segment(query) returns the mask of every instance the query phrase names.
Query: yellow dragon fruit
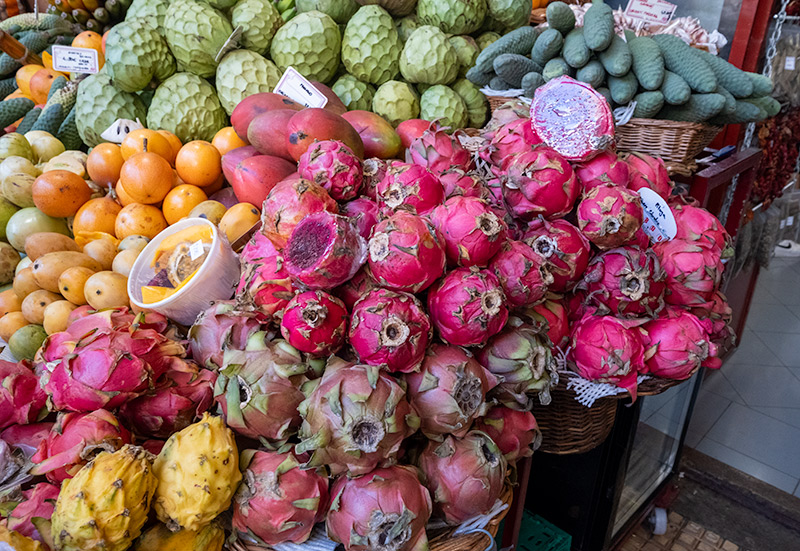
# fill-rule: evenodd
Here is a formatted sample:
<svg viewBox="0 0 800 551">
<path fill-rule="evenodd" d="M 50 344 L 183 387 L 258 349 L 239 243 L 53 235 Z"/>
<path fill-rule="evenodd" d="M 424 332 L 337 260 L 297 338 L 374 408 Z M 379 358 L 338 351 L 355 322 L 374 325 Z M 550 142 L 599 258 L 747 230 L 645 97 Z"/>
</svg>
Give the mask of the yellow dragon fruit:
<svg viewBox="0 0 800 551">
<path fill-rule="evenodd" d="M 17 532 L 9 530 L 6 526 L 0 525 L 0 541 L 9 544 L 14 551 L 47 551 L 47 548 L 40 542 L 25 536 Z"/>
<path fill-rule="evenodd" d="M 159 523 L 145 532 L 135 543 L 132 551 L 221 551 L 225 542 L 225 531 L 216 523 L 212 523 L 197 531 L 182 530 L 176 533 L 171 532 L 165 525 Z"/>
</svg>

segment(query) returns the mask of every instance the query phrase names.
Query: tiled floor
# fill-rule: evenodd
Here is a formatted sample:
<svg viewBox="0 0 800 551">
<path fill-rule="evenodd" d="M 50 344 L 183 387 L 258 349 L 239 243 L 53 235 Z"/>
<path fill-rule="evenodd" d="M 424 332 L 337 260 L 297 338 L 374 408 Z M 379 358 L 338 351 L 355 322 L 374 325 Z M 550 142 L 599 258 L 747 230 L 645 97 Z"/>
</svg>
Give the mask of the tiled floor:
<svg viewBox="0 0 800 551">
<path fill-rule="evenodd" d="M 695 522 L 689 520 L 674 512 L 669 513 L 667 533 L 660 535 L 653 535 L 647 527 L 643 526 L 638 527 L 626 542 L 621 545 L 620 551 L 736 551 L 740 550 L 739 546 L 702 526 Z"/>
<path fill-rule="evenodd" d="M 800 498 L 800 258 L 794 259 L 774 259 L 768 270 L 762 270 L 744 334 L 740 336 L 740 346 L 719 372 L 712 373 L 703 383 L 685 443 L 699 451 Z"/>
</svg>

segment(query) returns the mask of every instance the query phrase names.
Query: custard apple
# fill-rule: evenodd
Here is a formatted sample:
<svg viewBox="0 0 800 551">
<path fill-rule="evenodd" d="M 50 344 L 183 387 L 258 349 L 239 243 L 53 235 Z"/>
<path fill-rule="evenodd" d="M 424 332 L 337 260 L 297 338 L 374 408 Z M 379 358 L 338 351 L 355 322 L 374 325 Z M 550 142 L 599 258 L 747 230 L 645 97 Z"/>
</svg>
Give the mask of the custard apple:
<svg viewBox="0 0 800 551">
<path fill-rule="evenodd" d="M 418 118 L 420 113 L 420 97 L 410 84 L 400 81 L 392 80 L 380 86 L 373 97 L 372 111 L 385 119 L 396 128 L 402 121 Z"/>
<path fill-rule="evenodd" d="M 403 17 L 413 12 L 418 0 L 356 0 L 361 6 L 370 5 L 378 5 L 383 8 L 394 17 Z"/>
<path fill-rule="evenodd" d="M 290 65 L 309 79 L 325 83 L 331 80 L 336 73 L 340 63 L 341 37 L 339 27 L 331 17 L 320 12 L 314 11 L 296 15 L 279 29 L 273 38 L 270 49 L 270 56 L 283 73 Z"/>
<path fill-rule="evenodd" d="M 424 92 L 420 100 L 420 118 L 432 121 L 437 120 L 444 126 L 454 129 L 465 128 L 469 122 L 468 112 L 464 101 L 452 88 L 442 85 L 434 85 Z"/>
<path fill-rule="evenodd" d="M 176 62 L 166 42 L 153 25 L 155 17 L 144 17 L 122 22 L 114 26 L 107 36 L 105 55 L 105 68 L 117 88 L 126 92 L 134 92 L 142 90 L 155 78 L 161 82 L 176 72 Z"/>
<path fill-rule="evenodd" d="M 211 141 L 216 132 L 227 125 L 228 120 L 214 89 L 207 81 L 191 73 L 181 72 L 175 74 L 160 85 L 154 95 L 147 116 L 147 127 L 156 130 L 166 130 L 172 132 L 184 143 L 194 140 Z"/>
<path fill-rule="evenodd" d="M 413 32 L 405 44 L 400 59 L 400 70 L 404 78 L 411 83 L 440 84 L 448 84 L 457 78 L 459 69 L 458 57 L 455 49 L 441 30 L 434 26 L 424 25 Z"/>
<path fill-rule="evenodd" d="M 464 76 L 467 72 L 475 63 L 475 61 L 480 53 L 480 49 L 475 40 L 469 36 L 452 36 L 449 40 L 456 52 L 460 68 L 459 71 L 459 76 Z"/>
<path fill-rule="evenodd" d="M 419 0 L 417 7 L 417 16 L 422 24 L 438 26 L 444 33 L 460 35 L 472 33 L 480 29 L 487 15 L 487 7 L 486 0 Z"/>
<path fill-rule="evenodd" d="M 485 32 L 480 35 L 476 38 L 476 42 L 482 52 L 487 47 L 501 38 L 501 35 L 495 32 Z"/>
<path fill-rule="evenodd" d="M 296 8 L 298 13 L 302 13 L 310 11 L 318 11 L 327 14 L 338 24 L 346 24 L 359 8 L 359 4 L 354 0 L 296 0 Z"/>
<path fill-rule="evenodd" d="M 396 21 L 396 27 L 402 43 L 406 42 L 408 38 L 420 25 L 419 21 L 416 15 L 412 14 Z"/>
<path fill-rule="evenodd" d="M 125 21 L 129 21 L 137 18 L 148 17 L 155 17 L 157 21 L 157 28 L 162 31 L 167 10 L 171 0 L 133 0 L 128 9 L 125 16 Z"/>
<path fill-rule="evenodd" d="M 74 108 L 77 127 L 81 140 L 89 146 L 93 147 L 106 141 L 99 135 L 119 119 L 138 120 L 144 121 L 147 113 L 144 105 L 137 95 L 121 91 L 114 86 L 110 76 L 102 69 L 101 72 L 89 76 L 80 82 Z"/>
<path fill-rule="evenodd" d="M 493 22 L 494 26 L 506 31 L 513 30 L 528 24 L 530 20 L 532 8 L 532 0 L 486 0 L 487 8 L 487 19 Z"/>
<path fill-rule="evenodd" d="M 254 52 L 247 50 L 235 50 L 224 57 L 217 68 L 215 83 L 220 103 L 229 115 L 242 99 L 250 95 L 261 92 L 272 92 L 280 79 L 281 73 L 273 62 Z"/>
<path fill-rule="evenodd" d="M 267 53 L 274 35 L 284 22 L 280 14 L 271 0 L 240 0 L 231 11 L 231 23 L 234 28 L 242 27 L 242 34 L 240 38 L 240 44 L 245 48 L 262 55 Z"/>
<path fill-rule="evenodd" d="M 351 75 L 347 74 L 340 77 L 333 85 L 332 90 L 346 106 L 348 110 L 371 110 L 375 89 L 372 85 L 361 81 Z"/>
<path fill-rule="evenodd" d="M 466 79 L 462 78 L 451 85 L 453 89 L 462 99 L 467 107 L 469 122 L 469 127 L 479 129 L 483 127 L 487 119 L 489 105 L 486 97 L 475 84 Z"/>
<path fill-rule="evenodd" d="M 230 9 L 236 2 L 236 0 L 204 0 L 213 7 L 217 9 L 222 11 Z"/>
<path fill-rule="evenodd" d="M 192 73 L 205 78 L 212 77 L 215 73 L 217 64 L 216 57 L 220 50 L 233 32 L 230 22 L 222 13 L 201 0 L 173 0 L 167 12 L 164 24 L 166 39 L 177 61 L 178 70 Z"/>
<path fill-rule="evenodd" d="M 380 85 L 396 77 L 399 71 L 399 58 L 403 47 L 391 16 L 383 9 L 377 6 L 364 6 L 355 14 L 347 25 L 342 42 L 342 60 L 349 73 L 360 80 L 376 85 Z"/>
</svg>

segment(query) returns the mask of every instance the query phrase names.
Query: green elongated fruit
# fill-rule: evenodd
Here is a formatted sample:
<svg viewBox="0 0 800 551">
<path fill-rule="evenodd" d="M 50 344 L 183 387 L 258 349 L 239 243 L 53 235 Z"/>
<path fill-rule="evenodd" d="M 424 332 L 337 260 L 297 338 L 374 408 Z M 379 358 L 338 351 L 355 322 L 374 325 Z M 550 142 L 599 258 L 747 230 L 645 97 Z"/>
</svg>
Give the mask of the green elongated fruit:
<svg viewBox="0 0 800 551">
<path fill-rule="evenodd" d="M 14 76 L 1 80 L 0 81 L 0 99 L 4 99 L 18 88 L 15 77 Z"/>
<path fill-rule="evenodd" d="M 493 65 L 498 76 L 516 88 L 521 88 L 522 79 L 525 75 L 531 72 L 541 72 L 543 68 L 538 64 L 525 56 L 517 54 L 502 54 L 494 60 Z"/>
<path fill-rule="evenodd" d="M 719 115 L 730 115 L 735 113 L 736 107 L 736 98 L 726 89 L 722 86 L 718 86 L 716 93 L 723 95 L 725 98 L 725 105 Z"/>
<path fill-rule="evenodd" d="M 736 105 L 736 111 L 730 115 L 719 115 L 707 121 L 711 124 L 720 126 L 730 124 L 739 124 L 758 121 L 767 118 L 767 112 L 757 105 L 748 101 L 741 100 L 737 100 Z"/>
<path fill-rule="evenodd" d="M 33 126 L 36 122 L 40 115 L 42 111 L 42 107 L 35 107 L 26 113 L 23 119 L 18 126 L 16 131 L 21 134 L 24 134 L 31 130 Z"/>
<path fill-rule="evenodd" d="M 679 38 L 671 35 L 655 35 L 653 38 L 659 46 L 664 57 L 666 68 L 684 78 L 695 93 L 711 93 L 715 91 L 718 84 L 716 76 L 704 59 L 698 54 L 696 49 L 689 46 Z"/>
<path fill-rule="evenodd" d="M 66 115 L 63 106 L 59 104 L 54 104 L 44 109 L 30 130 L 37 131 L 45 131 L 53 135 L 56 135 Z"/>
<path fill-rule="evenodd" d="M 665 66 L 664 57 L 658 44 L 651 37 L 637 37 L 627 42 L 632 56 L 632 69 L 643 89 L 650 91 L 659 89 L 662 85 L 665 75 Z"/>
<path fill-rule="evenodd" d="M 591 58 L 592 53 L 586 44 L 583 33 L 583 27 L 578 27 L 569 32 L 565 37 L 562 51 L 562 55 L 567 63 L 572 67 L 578 69 L 587 64 Z"/>
<path fill-rule="evenodd" d="M 476 85 L 482 87 L 487 86 L 490 82 L 496 75 L 493 70 L 489 72 L 483 72 L 478 70 L 477 67 L 473 67 L 467 71 L 466 78 Z"/>
<path fill-rule="evenodd" d="M 549 26 L 554 29 L 565 35 L 574 29 L 576 21 L 574 13 L 570 7 L 564 2 L 556 1 L 547 5 L 546 12 L 546 18 Z"/>
<path fill-rule="evenodd" d="M 546 82 L 558 77 L 568 75 L 571 73 L 571 69 L 567 63 L 562 58 L 558 57 L 548 61 L 543 70 L 542 75 Z"/>
<path fill-rule="evenodd" d="M 610 89 L 605 87 L 602 87 L 598 89 L 597 88 L 597 92 L 601 94 L 606 100 L 609 105 L 613 107 L 614 104 Z"/>
<path fill-rule="evenodd" d="M 753 85 L 752 97 L 760 97 L 769 95 L 772 93 L 774 86 L 771 79 L 761 74 L 748 72 L 746 73 Z"/>
<path fill-rule="evenodd" d="M 663 82 L 660 89 L 664 96 L 665 102 L 671 105 L 681 105 L 689 101 L 691 94 L 691 89 L 684 79 L 680 76 L 670 71 L 665 71 Z"/>
<path fill-rule="evenodd" d="M 608 48 L 598 53 L 598 58 L 609 75 L 620 77 L 626 74 L 630 71 L 632 64 L 632 57 L 628 44 L 620 37 L 615 34 Z"/>
<path fill-rule="evenodd" d="M 714 93 L 710 94 L 692 94 L 687 103 L 679 106 L 666 106 L 659 112 L 658 117 L 664 119 L 685 122 L 704 122 L 720 113 L 725 108 L 725 97 L 721 94 Z"/>
<path fill-rule="evenodd" d="M 54 95 L 67 84 L 67 79 L 63 76 L 58 76 L 53 82 L 50 89 L 47 100 L 49 102 Z"/>
<path fill-rule="evenodd" d="M 533 98 L 536 89 L 545 84 L 544 78 L 541 74 L 537 72 L 533 72 L 528 74 L 523 77 L 522 84 L 522 88 L 524 91 L 524 96 L 529 98 Z"/>
<path fill-rule="evenodd" d="M 639 84 L 634 73 L 632 71 L 621 77 L 608 76 L 608 88 L 609 94 L 613 101 L 620 105 L 626 105 L 633 99 L 637 92 Z"/>
<path fill-rule="evenodd" d="M 84 144 L 81 140 L 77 129 L 76 114 L 76 110 L 73 108 L 64 120 L 58 130 L 57 138 L 60 140 L 67 150 L 77 150 Z"/>
<path fill-rule="evenodd" d="M 613 10 L 601 0 L 593 0 L 592 5 L 587 11 L 584 17 L 584 36 L 587 46 L 594 51 L 602 51 L 609 47 L 614 36 L 614 21 Z"/>
<path fill-rule="evenodd" d="M 92 12 L 94 19 L 103 24 L 107 24 L 112 20 L 111 15 L 107 9 L 103 7 L 99 7 Z"/>
<path fill-rule="evenodd" d="M 554 29 L 546 29 L 537 39 L 531 50 L 531 60 L 542 66 L 550 60 L 558 55 L 562 48 L 564 39 L 560 32 Z"/>
<path fill-rule="evenodd" d="M 577 70 L 576 79 L 591 85 L 595 89 L 599 88 L 606 80 L 606 72 L 601 62 L 597 60 L 592 60 L 583 67 Z"/>
<path fill-rule="evenodd" d="M 60 17 L 47 14 L 39 14 L 38 20 L 34 13 L 27 13 L 8 18 L 0 23 L 0 30 L 8 32 L 16 26 L 21 30 L 25 30 L 36 29 L 36 30 L 51 29 L 63 24 L 60 19 Z"/>
<path fill-rule="evenodd" d="M 499 77 L 495 77 L 491 79 L 488 85 L 490 89 L 497 91 L 503 91 L 513 89 L 513 86 L 505 81 Z"/>
<path fill-rule="evenodd" d="M 706 62 L 717 77 L 719 85 L 723 87 L 732 95 L 736 98 L 743 98 L 748 97 L 753 94 L 753 83 L 745 72 L 723 59 L 703 50 L 697 50 L 699 56 Z"/>
<path fill-rule="evenodd" d="M 8 126 L 26 115 L 30 110 L 34 108 L 34 102 L 27 98 L 15 98 L 0 102 L 0 129 Z"/>
<path fill-rule="evenodd" d="M 634 118 L 651 118 L 655 117 L 664 105 L 664 99 L 663 94 L 659 91 L 651 91 L 647 92 L 642 92 L 633 97 L 637 104 L 634 110 Z"/>
<path fill-rule="evenodd" d="M 769 96 L 762 96 L 764 97 L 750 98 L 742 100 L 757 106 L 765 111 L 768 117 L 772 117 L 778 114 L 781 109 L 781 103 Z"/>
<path fill-rule="evenodd" d="M 509 33 L 487 46 L 479 55 L 475 63 L 474 69 L 482 73 L 492 72 L 494 59 L 498 56 L 505 53 L 524 54 L 528 54 L 533 48 L 538 36 L 538 32 L 532 27 L 528 26 L 524 26 Z"/>
</svg>

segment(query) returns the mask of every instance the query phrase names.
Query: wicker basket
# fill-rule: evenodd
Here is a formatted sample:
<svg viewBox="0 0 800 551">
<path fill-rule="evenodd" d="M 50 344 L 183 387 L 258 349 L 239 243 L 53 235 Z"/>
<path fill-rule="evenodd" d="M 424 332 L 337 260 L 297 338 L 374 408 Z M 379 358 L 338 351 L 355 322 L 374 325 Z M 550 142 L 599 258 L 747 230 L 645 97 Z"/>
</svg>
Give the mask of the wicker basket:
<svg viewBox="0 0 800 551">
<path fill-rule="evenodd" d="M 486 96 L 489 103 L 491 113 L 498 109 L 508 102 L 513 101 L 518 98 L 513 97 L 501 96 Z"/>
<path fill-rule="evenodd" d="M 616 127 L 617 146 L 620 151 L 637 151 L 662 158 L 670 172 L 689 175 L 696 170 L 695 158 L 710 144 L 723 127 L 704 124 L 663 120 L 633 118 L 627 124 Z"/>
</svg>

